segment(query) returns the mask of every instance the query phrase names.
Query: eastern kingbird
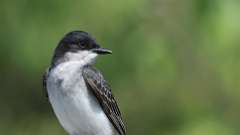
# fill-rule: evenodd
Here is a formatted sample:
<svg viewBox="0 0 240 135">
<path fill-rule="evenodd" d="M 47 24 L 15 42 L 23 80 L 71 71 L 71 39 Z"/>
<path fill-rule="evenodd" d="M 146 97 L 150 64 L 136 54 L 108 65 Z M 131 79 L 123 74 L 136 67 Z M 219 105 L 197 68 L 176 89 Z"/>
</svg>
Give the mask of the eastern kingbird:
<svg viewBox="0 0 240 135">
<path fill-rule="evenodd" d="M 98 55 L 111 54 L 111 50 L 101 48 L 99 44 L 87 33 L 83 31 L 74 31 L 65 35 L 56 48 L 52 60 L 51 65 L 45 73 L 43 79 L 43 84 L 50 102 L 54 111 L 54 112 L 63 128 L 71 135 L 126 135 L 126 130 L 116 101 L 112 93 L 109 85 L 100 72 L 96 69 L 93 66 L 95 60 Z"/>
</svg>

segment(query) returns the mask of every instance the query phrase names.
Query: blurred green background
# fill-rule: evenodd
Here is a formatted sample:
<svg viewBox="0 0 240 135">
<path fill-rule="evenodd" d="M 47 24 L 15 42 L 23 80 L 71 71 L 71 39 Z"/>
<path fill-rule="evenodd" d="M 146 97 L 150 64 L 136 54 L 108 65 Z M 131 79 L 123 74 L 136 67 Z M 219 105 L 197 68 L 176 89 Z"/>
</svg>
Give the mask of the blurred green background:
<svg viewBox="0 0 240 135">
<path fill-rule="evenodd" d="M 110 83 L 124 117 L 127 128 L 128 135 L 240 135 L 240 129 L 240 59 L 240 0 L 234 0 L 115 0 L 111 1 L 101 0 L 38 0 L 1 0 L 0 9 L 0 59 L 1 63 L 0 70 L 0 135 L 66 135 L 55 117 L 49 104 L 42 91 L 42 74 L 48 66 L 54 49 L 63 35 L 72 30 L 84 30 L 92 34 L 102 46 L 112 49 L 114 54 L 110 56 L 104 56 L 98 59 L 97 66 L 104 73 L 105 77 Z"/>
</svg>

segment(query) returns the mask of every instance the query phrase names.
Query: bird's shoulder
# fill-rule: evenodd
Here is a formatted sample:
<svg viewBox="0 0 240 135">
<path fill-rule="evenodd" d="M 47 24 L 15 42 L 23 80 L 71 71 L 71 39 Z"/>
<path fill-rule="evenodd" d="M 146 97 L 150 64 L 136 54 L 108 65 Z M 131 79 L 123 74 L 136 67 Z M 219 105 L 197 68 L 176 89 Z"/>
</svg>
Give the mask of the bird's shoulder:
<svg viewBox="0 0 240 135">
<path fill-rule="evenodd" d="M 47 87 L 47 80 L 49 72 L 49 69 L 51 68 L 47 68 L 43 74 L 42 79 L 43 91 L 46 97 L 48 98 Z"/>
</svg>

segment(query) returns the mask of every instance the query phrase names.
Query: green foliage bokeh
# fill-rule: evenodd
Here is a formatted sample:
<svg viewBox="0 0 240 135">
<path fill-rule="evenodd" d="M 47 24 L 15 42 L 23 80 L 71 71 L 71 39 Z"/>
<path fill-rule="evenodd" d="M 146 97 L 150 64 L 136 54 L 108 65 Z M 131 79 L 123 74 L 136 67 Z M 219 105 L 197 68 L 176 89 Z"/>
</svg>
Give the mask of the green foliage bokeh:
<svg viewBox="0 0 240 135">
<path fill-rule="evenodd" d="M 0 70 L 0 135 L 67 135 L 57 121 L 47 100 L 42 90 L 42 74 L 48 66 L 54 49 L 65 33 L 74 30 L 84 30 L 93 35 L 102 46 L 113 50 L 113 55 L 109 56 L 99 57 L 96 66 L 102 71 L 109 82 L 117 99 L 125 121 L 129 135 L 238 135 L 240 131 L 240 109 L 239 105 L 240 94 L 239 90 L 240 86 L 240 22 L 240 2 L 236 0 L 129 0 L 115 0 L 111 1 L 97 0 L 71 0 L 67 1 L 59 0 L 46 0 L 38 1 L 23 0 L 19 1 L 15 0 L 10 1 L 1 0 L 0 9 L 0 59 L 1 63 Z"/>
</svg>

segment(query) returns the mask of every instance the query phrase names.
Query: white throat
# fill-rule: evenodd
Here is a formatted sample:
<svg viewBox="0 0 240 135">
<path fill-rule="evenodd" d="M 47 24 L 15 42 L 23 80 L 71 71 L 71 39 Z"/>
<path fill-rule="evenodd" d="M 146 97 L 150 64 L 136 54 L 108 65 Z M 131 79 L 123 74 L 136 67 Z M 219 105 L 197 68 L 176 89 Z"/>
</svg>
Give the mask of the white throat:
<svg viewBox="0 0 240 135">
<path fill-rule="evenodd" d="M 93 52 L 89 51 L 79 51 L 77 52 L 67 52 L 64 57 L 64 60 L 65 58 L 68 62 L 72 61 L 70 62 L 81 62 L 81 65 L 94 64 L 95 62 L 95 60 L 97 56 L 97 54 Z"/>
</svg>

